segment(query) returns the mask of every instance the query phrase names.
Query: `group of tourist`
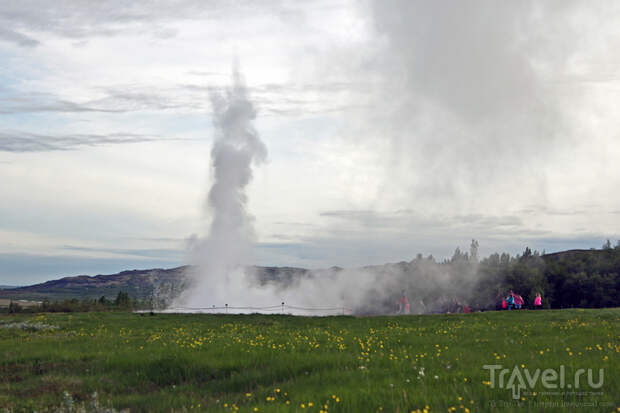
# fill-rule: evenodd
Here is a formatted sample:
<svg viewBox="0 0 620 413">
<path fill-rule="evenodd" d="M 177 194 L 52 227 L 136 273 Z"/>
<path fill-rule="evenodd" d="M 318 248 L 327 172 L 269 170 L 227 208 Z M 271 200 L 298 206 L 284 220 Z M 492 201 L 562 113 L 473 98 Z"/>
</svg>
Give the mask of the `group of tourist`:
<svg viewBox="0 0 620 413">
<path fill-rule="evenodd" d="M 463 304 L 455 297 L 451 298 L 444 296 L 437 298 L 437 305 L 431 308 L 425 305 L 421 299 L 418 304 L 423 308 L 417 313 L 470 313 L 473 309 L 467 304 Z M 517 310 L 526 308 L 525 301 L 521 295 L 510 290 L 506 297 L 500 297 L 497 302 L 496 310 Z M 402 290 L 400 297 L 396 303 L 395 313 L 404 315 L 407 314 L 413 314 L 413 310 L 405 290 Z M 542 298 L 540 293 L 536 293 L 533 303 L 532 308 L 537 310 L 542 309 Z M 477 307 L 473 311 L 485 311 L 484 307 Z"/>
<path fill-rule="evenodd" d="M 524 308 L 525 302 L 521 295 L 515 293 L 511 290 L 507 296 L 502 298 L 501 303 L 498 309 L 505 310 L 521 309 Z M 542 309 L 542 298 L 540 293 L 537 293 L 534 300 L 533 307 L 535 309 Z"/>
</svg>

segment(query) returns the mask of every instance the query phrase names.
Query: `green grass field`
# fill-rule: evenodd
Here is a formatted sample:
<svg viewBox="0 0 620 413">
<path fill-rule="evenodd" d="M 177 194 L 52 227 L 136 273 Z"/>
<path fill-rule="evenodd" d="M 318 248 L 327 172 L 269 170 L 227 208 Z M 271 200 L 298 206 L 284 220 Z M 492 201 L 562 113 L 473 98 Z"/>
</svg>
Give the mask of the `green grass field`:
<svg viewBox="0 0 620 413">
<path fill-rule="evenodd" d="M 620 411 L 620 309 L 586 310 L 489 312 L 472 314 L 357 318 L 348 316 L 315 318 L 269 315 L 187 315 L 161 314 L 154 316 L 125 313 L 27 314 L 0 316 L 0 410 L 16 411 L 53 410 L 62 405 L 63 391 L 69 392 L 79 405 L 97 391 L 101 404 L 134 412 L 153 411 L 192 411 L 401 412 L 420 411 L 443 412 Z M 513 388 L 506 388 L 515 365 L 520 372 L 550 369 L 558 371 L 563 365 L 567 384 L 573 383 L 574 374 L 580 368 L 593 370 L 593 382 L 598 382 L 601 368 L 605 377 L 601 387 L 589 387 L 584 373 L 579 390 L 566 387 L 553 389 L 543 386 L 539 376 L 533 388 L 520 389 L 520 398 L 513 399 Z M 483 365 L 501 365 L 509 370 L 502 388 L 490 382 L 490 371 Z"/>
</svg>

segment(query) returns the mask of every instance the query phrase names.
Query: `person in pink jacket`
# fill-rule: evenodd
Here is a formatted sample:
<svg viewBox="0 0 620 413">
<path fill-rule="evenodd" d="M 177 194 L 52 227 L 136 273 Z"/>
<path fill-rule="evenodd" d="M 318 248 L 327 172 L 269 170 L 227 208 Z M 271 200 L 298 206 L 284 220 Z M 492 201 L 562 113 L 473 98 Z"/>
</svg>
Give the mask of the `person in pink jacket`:
<svg viewBox="0 0 620 413">
<path fill-rule="evenodd" d="M 540 293 L 537 293 L 534 302 L 534 309 L 541 309 L 542 307 L 542 299 Z"/>
<path fill-rule="evenodd" d="M 409 314 L 411 313 L 410 309 L 410 305 L 405 290 L 402 290 L 401 297 L 399 300 L 398 305 L 398 313 L 401 314 Z"/>
</svg>

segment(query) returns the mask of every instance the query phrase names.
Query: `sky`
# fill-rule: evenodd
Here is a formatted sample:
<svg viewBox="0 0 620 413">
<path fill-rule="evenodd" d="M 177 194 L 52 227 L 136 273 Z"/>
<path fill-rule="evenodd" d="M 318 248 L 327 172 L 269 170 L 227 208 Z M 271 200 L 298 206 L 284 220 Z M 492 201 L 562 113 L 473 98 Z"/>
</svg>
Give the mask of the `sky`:
<svg viewBox="0 0 620 413">
<path fill-rule="evenodd" d="M 256 166 L 246 195 L 256 234 L 252 264 L 320 268 L 336 265 L 350 267 L 413 259 L 417 253 L 449 258 L 457 246 L 466 251 L 473 237 L 480 242 L 480 256 L 496 252 L 521 253 L 526 246 L 542 251 L 598 247 L 608 238 L 615 242 L 620 231 L 620 104 L 620 4 L 614 1 L 472 1 L 468 2 L 339 0 L 292 2 L 275 0 L 107 2 L 32 0 L 0 3 L 0 285 L 25 285 L 71 275 L 113 273 L 126 269 L 165 268 L 186 264 L 192 240 L 207 234 L 211 217 L 206 196 L 214 177 L 209 154 L 215 137 L 209 93 L 230 84 L 233 64 L 236 59 L 258 113 L 253 125 L 268 149 L 267 162 Z"/>
</svg>

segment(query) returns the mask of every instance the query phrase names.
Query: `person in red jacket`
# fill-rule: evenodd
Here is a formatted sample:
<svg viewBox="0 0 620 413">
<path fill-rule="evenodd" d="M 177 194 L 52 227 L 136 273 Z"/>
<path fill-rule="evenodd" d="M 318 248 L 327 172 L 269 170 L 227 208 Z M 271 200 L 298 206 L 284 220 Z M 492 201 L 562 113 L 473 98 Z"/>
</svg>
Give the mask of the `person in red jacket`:
<svg viewBox="0 0 620 413">
<path fill-rule="evenodd" d="M 398 303 L 399 305 L 399 314 L 410 314 L 410 305 L 408 299 L 408 298 L 405 293 L 405 290 L 402 290 L 401 294 L 401 298 L 400 298 Z"/>
</svg>

